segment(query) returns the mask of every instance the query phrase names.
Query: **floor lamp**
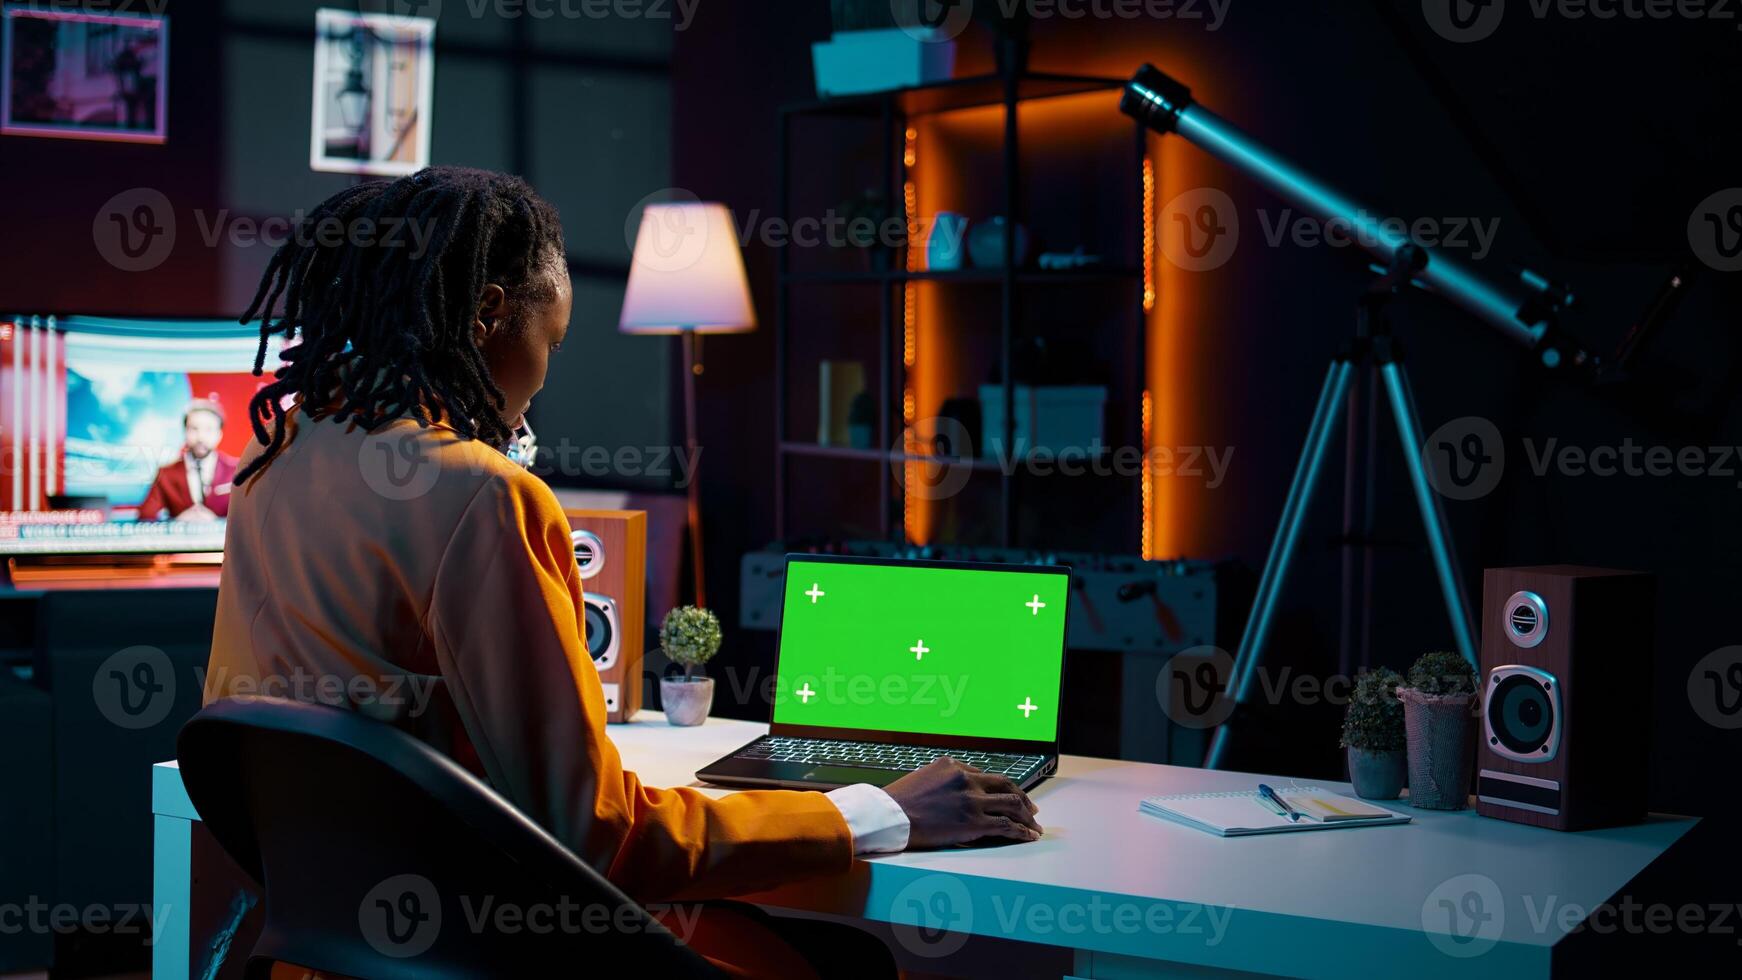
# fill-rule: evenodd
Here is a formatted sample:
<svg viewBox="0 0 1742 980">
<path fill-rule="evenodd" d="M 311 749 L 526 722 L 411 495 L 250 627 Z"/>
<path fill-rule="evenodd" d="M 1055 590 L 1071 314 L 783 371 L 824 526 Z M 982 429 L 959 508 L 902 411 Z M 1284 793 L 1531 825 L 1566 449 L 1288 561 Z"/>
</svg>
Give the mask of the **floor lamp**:
<svg viewBox="0 0 1742 980">
<path fill-rule="evenodd" d="M 648 203 L 641 217 L 619 327 L 620 332 L 631 334 L 680 334 L 683 348 L 685 448 L 692 462 L 688 487 L 688 529 L 696 606 L 705 606 L 696 397 L 696 379 L 702 372 L 700 334 L 754 331 L 756 322 L 742 255 L 729 209 L 721 203 Z"/>
</svg>

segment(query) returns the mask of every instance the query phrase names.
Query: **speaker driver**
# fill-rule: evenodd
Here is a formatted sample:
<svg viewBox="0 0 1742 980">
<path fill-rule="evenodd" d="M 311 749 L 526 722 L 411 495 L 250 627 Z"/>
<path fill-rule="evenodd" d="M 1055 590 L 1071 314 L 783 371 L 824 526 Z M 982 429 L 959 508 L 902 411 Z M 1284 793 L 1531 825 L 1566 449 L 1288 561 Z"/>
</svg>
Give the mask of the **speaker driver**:
<svg viewBox="0 0 1742 980">
<path fill-rule="evenodd" d="M 1561 714 L 1558 682 L 1554 676 L 1538 669 L 1517 665 L 1506 665 L 1492 669 L 1485 700 L 1484 727 L 1489 748 L 1499 755 L 1521 762 L 1541 763 L 1552 760 L 1558 752 Z"/>
<path fill-rule="evenodd" d="M 621 642 L 619 616 L 616 602 L 609 597 L 590 593 L 583 593 L 586 640 L 589 654 L 598 670 L 605 670 L 615 665 L 618 657 Z"/>
<path fill-rule="evenodd" d="M 571 540 L 582 579 L 591 579 L 604 569 L 606 558 L 606 550 L 600 537 L 588 529 L 572 530 Z"/>
</svg>

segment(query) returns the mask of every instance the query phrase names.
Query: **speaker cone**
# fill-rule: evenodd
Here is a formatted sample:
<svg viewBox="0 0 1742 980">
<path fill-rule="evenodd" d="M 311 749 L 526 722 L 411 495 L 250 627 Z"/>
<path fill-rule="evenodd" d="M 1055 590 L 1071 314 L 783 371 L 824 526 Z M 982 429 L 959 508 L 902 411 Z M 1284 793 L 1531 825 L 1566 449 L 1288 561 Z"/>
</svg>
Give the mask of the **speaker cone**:
<svg viewBox="0 0 1742 980">
<path fill-rule="evenodd" d="M 596 667 L 601 670 L 607 669 L 616 663 L 621 641 L 619 633 L 619 618 L 615 601 L 608 597 L 591 593 L 584 593 L 584 612 L 586 639 L 589 653 Z"/>
<path fill-rule="evenodd" d="M 1553 758 L 1558 748 L 1560 725 L 1558 685 L 1554 676 L 1533 668 L 1518 666 L 1495 667 L 1491 674 L 1485 701 L 1484 726 L 1490 748 L 1498 754 L 1518 761 L 1543 762 Z"/>
</svg>

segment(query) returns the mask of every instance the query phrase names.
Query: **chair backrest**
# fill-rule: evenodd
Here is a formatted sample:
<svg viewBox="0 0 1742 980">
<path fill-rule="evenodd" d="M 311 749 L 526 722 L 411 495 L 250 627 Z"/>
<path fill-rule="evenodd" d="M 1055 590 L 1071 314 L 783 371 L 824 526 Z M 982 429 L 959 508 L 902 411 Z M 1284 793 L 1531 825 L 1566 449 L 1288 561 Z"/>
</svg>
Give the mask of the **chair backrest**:
<svg viewBox="0 0 1742 980">
<path fill-rule="evenodd" d="M 338 708 L 263 698 L 216 701 L 191 719 L 180 732 L 177 755 L 188 795 L 217 842 L 263 888 L 264 924 L 249 966 L 254 977 L 278 961 L 353 977 L 466 977 L 582 971 L 627 962 L 658 975 L 711 976 L 718 972 L 607 880 L 476 777 L 425 744 L 387 725 Z"/>
</svg>

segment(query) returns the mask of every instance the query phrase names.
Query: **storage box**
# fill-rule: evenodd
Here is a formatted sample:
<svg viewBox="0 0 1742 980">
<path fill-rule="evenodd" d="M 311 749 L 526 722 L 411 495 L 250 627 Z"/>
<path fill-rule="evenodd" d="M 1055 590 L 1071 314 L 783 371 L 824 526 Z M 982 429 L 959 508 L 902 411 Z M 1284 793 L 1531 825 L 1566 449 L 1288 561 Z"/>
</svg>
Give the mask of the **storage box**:
<svg viewBox="0 0 1742 980">
<path fill-rule="evenodd" d="M 876 92 L 946 80 L 953 76 L 956 44 L 933 30 L 911 32 L 902 29 L 835 32 L 830 40 L 813 44 L 813 62 L 819 96 L 828 97 Z"/>
<path fill-rule="evenodd" d="M 1005 419 L 1005 393 L 1003 385 L 982 385 L 979 390 L 984 422 L 982 456 L 1026 455 L 1037 450 L 1045 450 L 1055 454 L 1067 448 L 1088 453 L 1102 447 L 1107 389 L 1101 386 L 1017 386 L 1014 395 L 1014 426 L 1015 454 L 1003 451 Z"/>
</svg>

